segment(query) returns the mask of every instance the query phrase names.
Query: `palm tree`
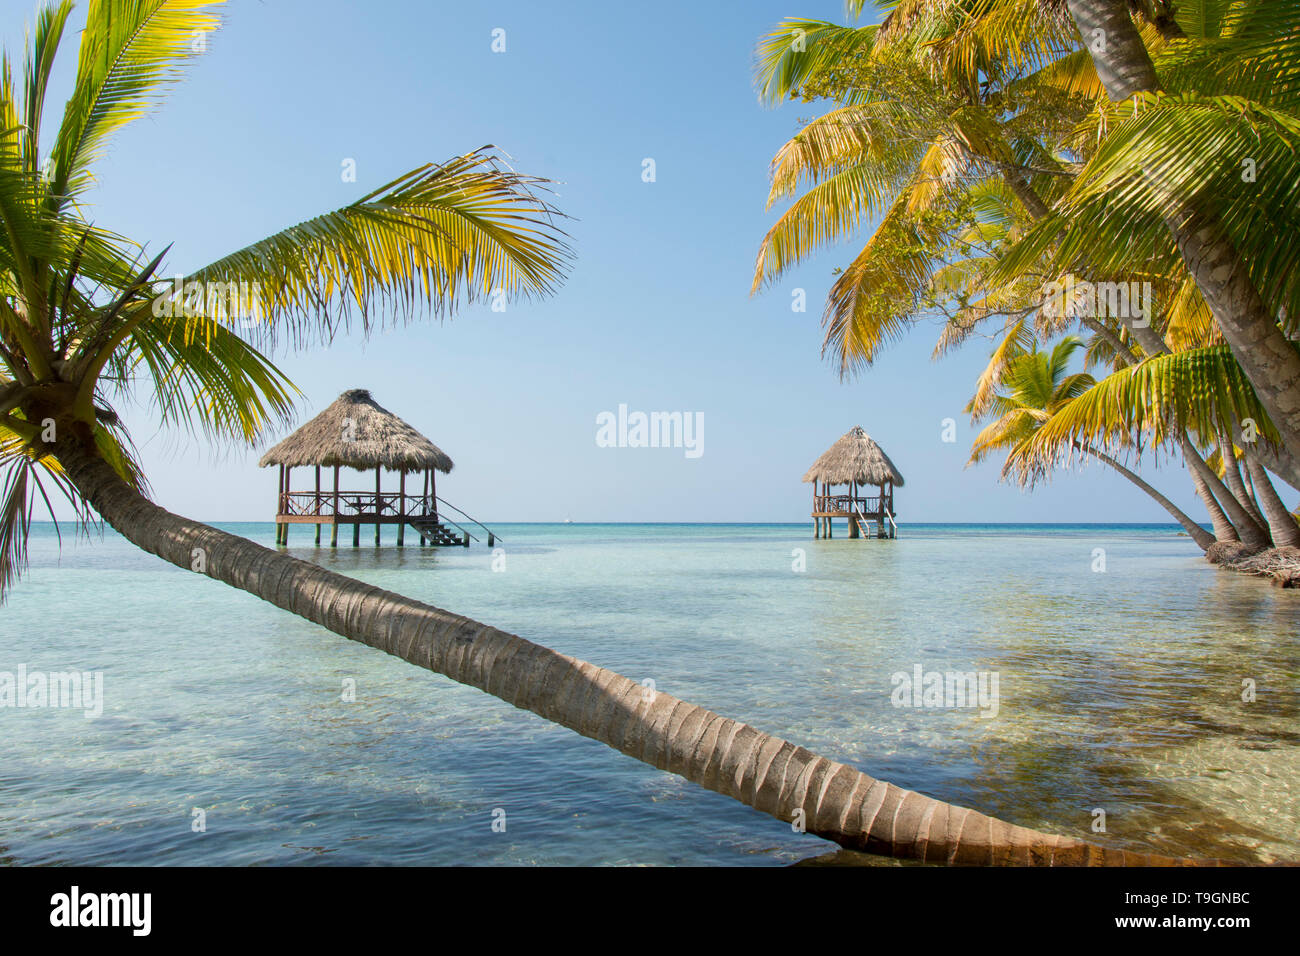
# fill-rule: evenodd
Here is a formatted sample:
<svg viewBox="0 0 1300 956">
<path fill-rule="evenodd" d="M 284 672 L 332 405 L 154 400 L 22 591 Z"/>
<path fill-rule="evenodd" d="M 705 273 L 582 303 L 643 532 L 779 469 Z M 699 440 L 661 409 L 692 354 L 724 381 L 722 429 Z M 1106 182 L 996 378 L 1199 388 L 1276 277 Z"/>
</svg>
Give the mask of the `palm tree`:
<svg viewBox="0 0 1300 956">
<path fill-rule="evenodd" d="M 1216 536 L 1219 541 L 1240 541 L 1251 550 L 1300 544 L 1300 529 L 1276 492 L 1253 447 L 1277 440 L 1268 414 L 1228 347 L 1221 345 L 1160 354 L 1121 367 L 1054 407 L 1052 415 L 1010 450 L 1006 467 L 1028 484 L 1042 477 L 1076 450 L 1085 449 L 1094 456 L 1110 451 L 1120 452 L 1145 446 L 1148 450 L 1187 448 L 1193 434 L 1220 444 L 1208 461 L 1185 454 L 1189 461 L 1203 462 L 1204 470 L 1193 469 L 1193 478 L 1215 484 L 1212 498 L 1230 509 L 1231 521 L 1222 514 L 1216 515 Z M 1238 455 L 1235 443 L 1227 436 L 1228 423 L 1247 420 L 1259 422 L 1264 431 Z M 1245 463 L 1249 489 L 1236 463 L 1237 456 Z"/>
<path fill-rule="evenodd" d="M 937 355 L 965 341 L 980 323 L 1001 318 L 1003 343 L 1011 342 L 1032 316 L 1036 333 L 1051 338 L 1076 322 L 1108 343 L 1117 366 L 1193 345 L 1219 345 L 1213 313 L 1158 217 L 1114 210 L 1116 189 L 1133 192 L 1131 179 L 1103 177 L 1123 167 L 1113 150 L 1149 145 L 1141 121 L 1104 104 L 1106 92 L 1063 4 L 1039 0 L 900 0 L 882 25 L 853 29 L 815 21 L 787 21 L 761 42 L 759 83 L 767 99 L 829 97 L 841 104 L 792 139 L 774 159 L 770 204 L 805 189 L 767 234 L 760 252 L 754 288 L 825 242 L 840 238 L 873 216 L 880 220 L 870 239 L 833 285 L 826 305 L 824 350 L 837 360 L 842 375 L 864 367 L 926 312 L 947 318 Z M 1233 130 L 1245 152 L 1260 152 L 1279 173 L 1251 203 L 1236 201 L 1236 218 L 1297 204 L 1285 191 L 1300 180 L 1286 136 L 1300 125 L 1279 112 L 1297 101 L 1287 58 L 1265 54 L 1258 41 L 1267 33 L 1260 24 L 1230 52 L 1255 51 L 1243 70 L 1212 44 L 1170 44 L 1183 32 L 1166 4 L 1157 1 L 1135 5 L 1181 89 L 1214 82 L 1231 94 L 1250 90 L 1271 109 L 1262 151 L 1244 146 L 1258 122 L 1239 120 Z M 1132 279 L 1135 267 L 1156 286 L 1160 308 L 1149 328 L 1088 314 L 1044 316 L 1043 281 L 1080 269 L 1099 281 Z M 1208 467 L 1198 446 L 1188 438 L 1178 446 L 1221 539 L 1267 545 L 1268 532 L 1234 486 Z M 1254 259 L 1282 296 L 1290 273 L 1272 269 L 1291 254 L 1275 228 L 1253 229 Z M 1255 461 L 1300 488 L 1300 460 L 1288 450 L 1279 428 L 1274 441 L 1250 448 Z M 1222 155 L 1207 147 L 1190 160 L 1204 180 Z M 1188 153 L 1176 139 L 1164 139 L 1154 155 L 1182 157 Z M 980 382 L 977 406 L 998 383 L 996 363 Z M 1223 425 L 1228 435 L 1241 433 L 1245 423 L 1233 419 Z M 898 139 L 906 145 L 899 155 L 884 147 Z M 1186 342 L 1188 325 L 1195 327 L 1197 341 Z M 865 4 L 849 0 L 851 14 Z"/>
<path fill-rule="evenodd" d="M 994 418 L 974 440 L 969 463 L 978 463 L 996 451 L 1009 451 L 1002 477 L 1016 471 L 1016 450 L 1032 443 L 1039 432 L 1061 410 L 1097 385 L 1092 375 L 1086 372 L 1068 373 L 1072 357 L 1086 345 L 1079 336 L 1067 336 L 1049 352 L 1040 351 L 1036 342 L 1030 350 L 1006 360 L 1000 378 L 1002 389 L 994 394 L 976 418 Z M 1074 440 L 1071 447 L 1076 451 L 1099 461 L 1116 471 L 1155 500 L 1179 522 L 1190 536 L 1205 550 L 1215 543 L 1215 538 L 1151 485 L 1112 456 L 1080 440 Z"/>
<path fill-rule="evenodd" d="M 94 0 L 89 4 L 74 87 L 47 161 L 41 150 L 41 118 L 50 71 L 72 7 L 64 0 L 39 10 L 18 95 L 5 62 L 0 79 L 0 406 L 0 461 L 7 475 L 2 527 L 5 586 L 21 571 L 33 501 L 55 487 L 86 517 L 96 514 L 135 545 L 177 566 L 242 589 L 332 631 L 458 680 L 847 847 L 943 863 L 1174 863 L 1029 830 L 890 785 L 773 736 L 495 628 L 357 581 L 167 511 L 153 503 L 110 401 L 139 389 L 151 397 L 164 423 L 181 422 L 215 437 L 250 442 L 291 413 L 294 389 L 264 356 L 230 329 L 242 310 L 227 294 L 232 283 L 258 283 L 252 334 L 266 343 L 326 338 L 351 320 L 368 329 L 384 307 L 403 317 L 449 312 L 459 303 L 501 288 L 509 295 L 546 295 L 562 278 L 569 254 L 553 208 L 538 194 L 546 183 L 508 171 L 486 150 L 418 169 L 344 207 L 282 231 L 187 275 L 178 296 L 153 285 L 167 250 L 157 255 L 84 219 L 91 168 L 112 134 L 152 108 L 179 74 L 198 37 L 219 25 L 210 11 L 221 0 Z"/>
<path fill-rule="evenodd" d="M 1006 243 L 1046 212 L 1067 181 L 1069 167 L 1049 147 L 1083 119 L 1090 105 L 1090 62 L 1071 53 L 1061 20 L 1030 8 L 1024 18 L 1061 54 L 1008 63 L 994 44 L 952 54 L 963 22 L 941 10 L 917 23 L 919 3 L 900 3 L 883 24 L 852 28 L 815 20 L 787 19 L 759 42 L 757 79 L 762 99 L 775 106 L 788 98 L 831 100 L 833 109 L 805 125 L 773 158 L 768 205 L 793 200 L 764 237 L 756 261 L 753 292 L 820 248 L 845 238 L 874 219 L 875 230 L 831 287 L 823 320 L 824 348 L 844 377 L 869 366 L 924 313 L 954 299 L 959 307 L 945 331 L 961 337 L 980 322 L 1001 316 L 1014 323 L 1042 281 L 988 282 L 988 275 Z"/>
<path fill-rule="evenodd" d="M 1295 59 L 1300 45 L 1300 13 L 1295 4 L 1258 2 L 1201 4 L 1199 27 L 1218 26 L 1217 43 L 1173 42 L 1170 71 L 1198 81 L 1192 91 L 1169 97 L 1125 0 L 1067 0 L 1081 36 L 1106 38 L 1087 46 L 1110 100 L 1132 115 L 1116 129 L 1084 181 L 1096 194 L 1123 188 L 1127 194 L 1111 217 L 1118 229 L 1153 217 L 1166 227 L 1226 339 L 1276 425 L 1291 456 L 1300 456 L 1300 354 L 1291 343 L 1300 288 L 1294 275 L 1295 255 L 1277 247 L 1282 223 L 1260 230 L 1260 213 L 1284 219 L 1292 212 L 1300 169 L 1294 150 L 1300 139 Z M 1241 158 L 1273 166 L 1258 190 L 1252 177 L 1214 175 L 1209 164 L 1231 156 L 1234 175 L 1242 167 L 1234 148 L 1248 146 Z"/>
</svg>

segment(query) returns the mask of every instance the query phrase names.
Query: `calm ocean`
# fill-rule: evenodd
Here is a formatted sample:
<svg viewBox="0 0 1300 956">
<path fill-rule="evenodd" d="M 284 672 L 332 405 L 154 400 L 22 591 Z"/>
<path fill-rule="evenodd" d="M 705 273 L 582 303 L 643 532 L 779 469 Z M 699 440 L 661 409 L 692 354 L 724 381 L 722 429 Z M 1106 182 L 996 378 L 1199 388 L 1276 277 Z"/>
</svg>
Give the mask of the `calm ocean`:
<svg viewBox="0 0 1300 956">
<path fill-rule="evenodd" d="M 492 551 L 406 547 L 314 549 L 309 530 L 295 528 L 292 554 L 498 626 L 776 734 L 896 784 L 1035 828 L 1161 853 L 1253 860 L 1300 859 L 1300 594 L 1209 567 L 1177 529 L 1157 526 L 905 526 L 898 541 L 813 541 L 809 522 L 793 525 L 501 525 L 504 570 L 493 570 Z M 231 588 L 162 563 L 113 534 L 58 545 L 49 525 L 35 529 L 31 572 L 0 612 L 0 672 L 103 671 L 103 716 L 88 720 L 79 709 L 0 707 L 0 861 L 25 864 L 786 864 L 832 851 L 834 846 L 447 679 L 329 633 Z M 966 708 L 894 707 L 892 675 L 974 670 L 998 676 L 997 716 Z M 224 525 L 271 546 L 271 523 Z M 1106 833 L 1092 831 L 1103 809 Z"/>
</svg>

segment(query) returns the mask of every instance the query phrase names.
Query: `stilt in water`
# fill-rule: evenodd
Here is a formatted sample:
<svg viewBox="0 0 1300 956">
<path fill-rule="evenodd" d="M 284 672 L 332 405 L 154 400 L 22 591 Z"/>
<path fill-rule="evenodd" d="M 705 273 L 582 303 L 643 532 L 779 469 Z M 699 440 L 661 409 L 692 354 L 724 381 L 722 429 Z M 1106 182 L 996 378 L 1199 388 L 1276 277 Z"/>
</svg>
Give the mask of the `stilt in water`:
<svg viewBox="0 0 1300 956">
<path fill-rule="evenodd" d="M 321 470 L 319 464 L 315 468 L 315 492 L 314 511 L 317 517 L 320 518 L 321 506 Z M 318 520 L 315 529 L 315 546 L 319 548 L 321 541 L 321 526 Z"/>
</svg>

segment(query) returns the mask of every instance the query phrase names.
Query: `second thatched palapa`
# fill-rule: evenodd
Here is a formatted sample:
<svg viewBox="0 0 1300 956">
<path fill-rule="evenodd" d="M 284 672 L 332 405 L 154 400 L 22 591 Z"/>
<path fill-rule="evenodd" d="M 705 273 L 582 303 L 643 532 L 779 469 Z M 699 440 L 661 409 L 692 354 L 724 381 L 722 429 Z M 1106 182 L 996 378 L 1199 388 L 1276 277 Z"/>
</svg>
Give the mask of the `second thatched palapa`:
<svg viewBox="0 0 1300 956">
<path fill-rule="evenodd" d="M 815 537 L 833 537 L 833 518 L 848 518 L 849 537 L 895 538 L 897 534 L 893 489 L 905 485 L 903 476 L 882 448 L 859 426 L 855 426 L 823 453 L 805 474 L 802 480 L 813 484 L 813 516 Z M 879 492 L 875 496 L 859 495 L 859 486 L 877 486 Z M 831 488 L 838 485 L 849 485 L 849 494 L 832 494 Z"/>
</svg>

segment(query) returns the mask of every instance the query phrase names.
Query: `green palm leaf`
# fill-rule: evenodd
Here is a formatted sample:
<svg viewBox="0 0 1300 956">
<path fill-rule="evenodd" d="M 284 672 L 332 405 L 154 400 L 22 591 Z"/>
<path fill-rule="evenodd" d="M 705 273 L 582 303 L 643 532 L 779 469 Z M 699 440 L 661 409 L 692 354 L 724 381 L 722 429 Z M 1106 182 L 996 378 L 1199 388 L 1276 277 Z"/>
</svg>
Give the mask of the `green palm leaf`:
<svg viewBox="0 0 1300 956">
<path fill-rule="evenodd" d="M 52 169 L 49 187 L 52 203 L 60 206 L 92 184 L 91 165 L 100 157 L 111 136 L 123 126 L 153 110 L 183 76 L 186 62 L 203 51 L 205 35 L 219 27 L 219 18 L 207 11 L 226 0 L 90 0 L 86 26 L 82 34 L 75 84 L 51 153 Z"/>
<path fill-rule="evenodd" d="M 364 330 L 370 330 L 379 306 L 395 321 L 421 314 L 447 315 L 460 303 L 481 300 L 498 293 L 510 299 L 545 295 L 562 279 L 571 256 L 565 235 L 555 224 L 561 216 L 540 194 L 546 183 L 508 170 L 488 146 L 440 165 L 428 164 L 342 208 L 291 227 L 237 251 L 191 273 L 183 283 L 248 283 L 257 290 L 255 315 L 246 315 L 229 297 L 204 302 L 204 317 L 229 324 L 244 322 L 254 340 L 271 345 L 285 329 L 294 344 L 328 338 L 358 315 Z"/>
</svg>

